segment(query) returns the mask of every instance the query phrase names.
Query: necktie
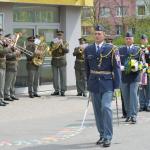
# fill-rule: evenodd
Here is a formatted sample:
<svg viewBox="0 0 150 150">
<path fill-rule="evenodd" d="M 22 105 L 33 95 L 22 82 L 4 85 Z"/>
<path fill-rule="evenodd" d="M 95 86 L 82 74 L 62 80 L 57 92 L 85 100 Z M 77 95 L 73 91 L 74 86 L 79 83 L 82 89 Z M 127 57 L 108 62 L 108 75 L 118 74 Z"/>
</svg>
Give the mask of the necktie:
<svg viewBox="0 0 150 150">
<path fill-rule="evenodd" d="M 100 54 L 100 48 L 101 47 L 97 46 L 97 53 Z"/>
<path fill-rule="evenodd" d="M 127 47 L 127 53 L 130 54 L 130 47 L 131 46 Z"/>
</svg>

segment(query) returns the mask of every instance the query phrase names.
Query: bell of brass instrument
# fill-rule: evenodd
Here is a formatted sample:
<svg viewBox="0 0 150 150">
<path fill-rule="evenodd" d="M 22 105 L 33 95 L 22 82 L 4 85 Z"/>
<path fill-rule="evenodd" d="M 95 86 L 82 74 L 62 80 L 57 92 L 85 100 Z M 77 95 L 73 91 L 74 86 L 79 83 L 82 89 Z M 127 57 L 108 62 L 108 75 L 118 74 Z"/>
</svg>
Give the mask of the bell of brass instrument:
<svg viewBox="0 0 150 150">
<path fill-rule="evenodd" d="M 81 53 L 81 58 L 84 59 L 84 49 L 89 45 L 86 43 L 81 45 L 78 47 L 78 48 L 80 55 Z"/>
<path fill-rule="evenodd" d="M 46 43 L 42 42 L 38 45 L 36 45 L 35 53 L 33 58 L 32 61 L 36 66 L 42 65 L 45 57 L 46 52 L 50 51 L 49 50 L 49 48 Z"/>
<path fill-rule="evenodd" d="M 53 51 L 54 51 L 58 49 L 59 49 L 60 52 L 62 52 L 62 49 L 67 48 L 68 48 L 69 44 L 65 41 L 62 41 L 62 39 L 55 38 L 54 41 L 53 40 L 50 44 L 50 47 L 48 52 L 49 56 L 52 56 Z"/>
</svg>

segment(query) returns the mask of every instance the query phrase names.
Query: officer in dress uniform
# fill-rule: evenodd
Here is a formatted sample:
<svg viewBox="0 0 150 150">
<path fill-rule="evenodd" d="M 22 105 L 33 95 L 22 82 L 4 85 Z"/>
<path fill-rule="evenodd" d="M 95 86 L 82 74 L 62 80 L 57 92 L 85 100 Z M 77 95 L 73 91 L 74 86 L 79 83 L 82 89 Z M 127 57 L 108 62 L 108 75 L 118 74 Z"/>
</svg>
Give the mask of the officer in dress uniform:
<svg viewBox="0 0 150 150">
<path fill-rule="evenodd" d="M 96 142 L 97 145 L 102 144 L 104 148 L 105 147 L 109 147 L 111 143 L 113 133 L 112 120 L 112 111 L 111 106 L 113 95 L 113 93 L 114 89 L 119 88 L 121 79 L 120 68 L 121 62 L 120 64 L 120 59 L 119 52 L 117 49 L 117 47 L 112 44 L 108 44 L 104 42 L 105 37 L 104 28 L 101 26 L 97 25 L 95 29 L 95 43 L 89 46 L 85 49 L 85 61 L 87 80 L 87 87 L 88 89 L 91 93 L 92 101 L 96 122 L 97 128 L 100 135 L 100 139 Z"/>
<path fill-rule="evenodd" d="M 18 67 L 18 62 L 20 55 L 20 51 L 16 50 L 14 47 L 10 47 L 11 52 L 9 53 L 7 53 L 6 58 L 6 71 L 5 80 L 4 95 L 4 100 L 9 101 L 18 100 L 20 99 L 15 96 L 15 85 L 17 73 Z M 11 36 L 7 35 L 10 37 L 7 37 L 11 39 L 13 37 L 10 35 Z"/>
<path fill-rule="evenodd" d="M 66 57 L 66 53 L 70 52 L 69 51 L 67 42 L 63 40 L 63 33 L 65 32 L 61 31 L 57 31 L 57 36 L 51 43 L 51 47 L 53 47 L 51 55 L 52 55 L 52 59 L 51 64 L 52 64 L 53 80 L 53 86 L 55 91 L 50 95 L 58 95 L 60 94 L 61 96 L 65 96 L 65 91 L 67 90 L 66 81 L 66 64 L 67 66 Z"/>
<path fill-rule="evenodd" d="M 37 94 L 38 90 L 39 80 L 39 66 L 34 64 L 33 61 L 33 59 L 36 53 L 36 46 L 34 42 L 34 39 L 36 39 L 32 36 L 31 36 L 27 38 L 28 42 L 27 41 L 26 49 L 32 52 L 34 54 L 31 56 L 27 54 L 26 55 L 27 59 L 27 63 L 28 79 L 28 89 L 29 97 L 32 98 L 36 97 L 40 97 L 41 96 Z"/>
<path fill-rule="evenodd" d="M 126 33 L 125 41 L 126 45 L 119 48 L 119 50 L 121 61 L 122 67 L 121 65 L 122 75 L 122 83 L 121 88 L 123 99 L 125 106 L 125 110 L 127 114 L 126 122 L 130 122 L 134 124 L 136 123 L 137 114 L 138 110 L 138 90 L 140 79 L 140 72 L 138 69 L 137 63 L 135 63 L 135 66 L 131 67 L 130 63 L 132 62 L 129 60 L 137 61 L 141 60 L 141 53 L 139 47 L 136 46 L 132 43 L 134 43 L 134 39 L 132 34 L 129 32 Z"/>
<path fill-rule="evenodd" d="M 139 97 L 140 107 L 139 111 L 146 111 L 150 112 L 150 72 L 143 72 L 142 76 L 143 78 L 145 74 L 146 75 L 145 77 L 147 78 L 147 82 L 146 84 L 142 82 L 141 83 L 139 90 Z M 150 46 L 148 44 L 148 38 L 144 33 L 141 37 L 141 48 L 144 54 L 145 54 L 145 58 L 146 62 L 148 64 L 148 68 L 150 65 L 150 50 L 149 52 Z M 149 71 L 149 68 L 148 69 Z"/>
<path fill-rule="evenodd" d="M 86 77 L 85 70 L 84 55 L 84 50 L 88 44 L 86 43 L 86 39 L 84 38 L 80 38 L 78 39 L 79 41 L 79 46 L 74 49 L 73 56 L 76 56 L 75 64 L 74 69 L 75 67 L 76 82 L 77 92 L 77 96 L 82 96 L 86 97 Z"/>
<path fill-rule="evenodd" d="M 122 93 L 121 91 L 121 96 L 122 110 L 122 116 L 123 114 L 122 118 L 126 118 L 127 114 L 126 113 L 123 99 Z M 106 35 L 105 39 L 106 43 L 113 44 L 113 36 L 109 35 Z M 114 96 L 115 98 L 115 95 Z"/>
<path fill-rule="evenodd" d="M 7 103 L 8 105 L 8 103 L 4 101 L 4 91 L 5 79 L 6 65 L 6 54 L 12 51 L 8 48 L 7 49 L 8 45 L 5 40 L 5 42 L 4 43 L 4 38 L 1 34 L 0 36 L 0 106 L 6 106 Z M 1 29 L 0 29 L 1 31 L 3 30 Z"/>
</svg>

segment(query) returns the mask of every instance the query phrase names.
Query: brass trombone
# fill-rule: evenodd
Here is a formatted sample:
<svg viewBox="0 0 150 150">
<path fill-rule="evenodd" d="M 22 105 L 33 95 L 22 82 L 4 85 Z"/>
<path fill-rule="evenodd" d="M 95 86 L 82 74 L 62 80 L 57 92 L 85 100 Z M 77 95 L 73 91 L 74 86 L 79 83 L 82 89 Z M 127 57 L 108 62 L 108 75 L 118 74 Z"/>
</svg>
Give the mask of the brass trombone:
<svg viewBox="0 0 150 150">
<path fill-rule="evenodd" d="M 33 56 L 34 55 L 33 52 L 30 51 L 25 48 L 24 48 L 20 46 L 16 45 L 15 47 L 17 48 L 23 53 L 29 56 Z"/>
</svg>

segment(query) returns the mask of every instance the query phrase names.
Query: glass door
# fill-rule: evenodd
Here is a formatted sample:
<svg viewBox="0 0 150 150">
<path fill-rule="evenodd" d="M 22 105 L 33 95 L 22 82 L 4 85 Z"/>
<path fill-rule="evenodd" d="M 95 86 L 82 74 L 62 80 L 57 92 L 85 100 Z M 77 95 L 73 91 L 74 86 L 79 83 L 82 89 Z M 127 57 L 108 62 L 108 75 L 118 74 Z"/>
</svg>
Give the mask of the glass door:
<svg viewBox="0 0 150 150">
<path fill-rule="evenodd" d="M 22 54 L 21 60 L 19 60 L 18 72 L 17 77 L 16 83 L 16 87 L 26 87 L 27 85 L 27 77 L 26 62 L 26 58 L 24 54 Z M 33 36 L 35 31 L 35 28 L 33 27 L 27 27 L 29 28 L 23 27 L 25 28 L 20 27 L 18 28 L 14 28 L 13 32 L 15 33 L 20 32 L 22 33 L 22 35 L 18 40 L 17 45 L 22 46 L 20 47 L 25 47 L 27 38 L 30 36 Z"/>
<path fill-rule="evenodd" d="M 48 84 L 51 82 L 52 82 L 52 71 L 51 62 L 51 58 L 48 54 L 47 52 L 44 59 L 44 62 L 40 69 L 41 69 L 40 72 L 41 73 L 40 76 L 40 83 L 41 85 Z M 55 36 L 56 32 L 56 29 L 41 28 L 39 27 L 37 31 L 38 35 L 43 36 L 45 40 L 45 41 L 48 45 L 48 47 L 51 41 L 52 41 Z"/>
</svg>

